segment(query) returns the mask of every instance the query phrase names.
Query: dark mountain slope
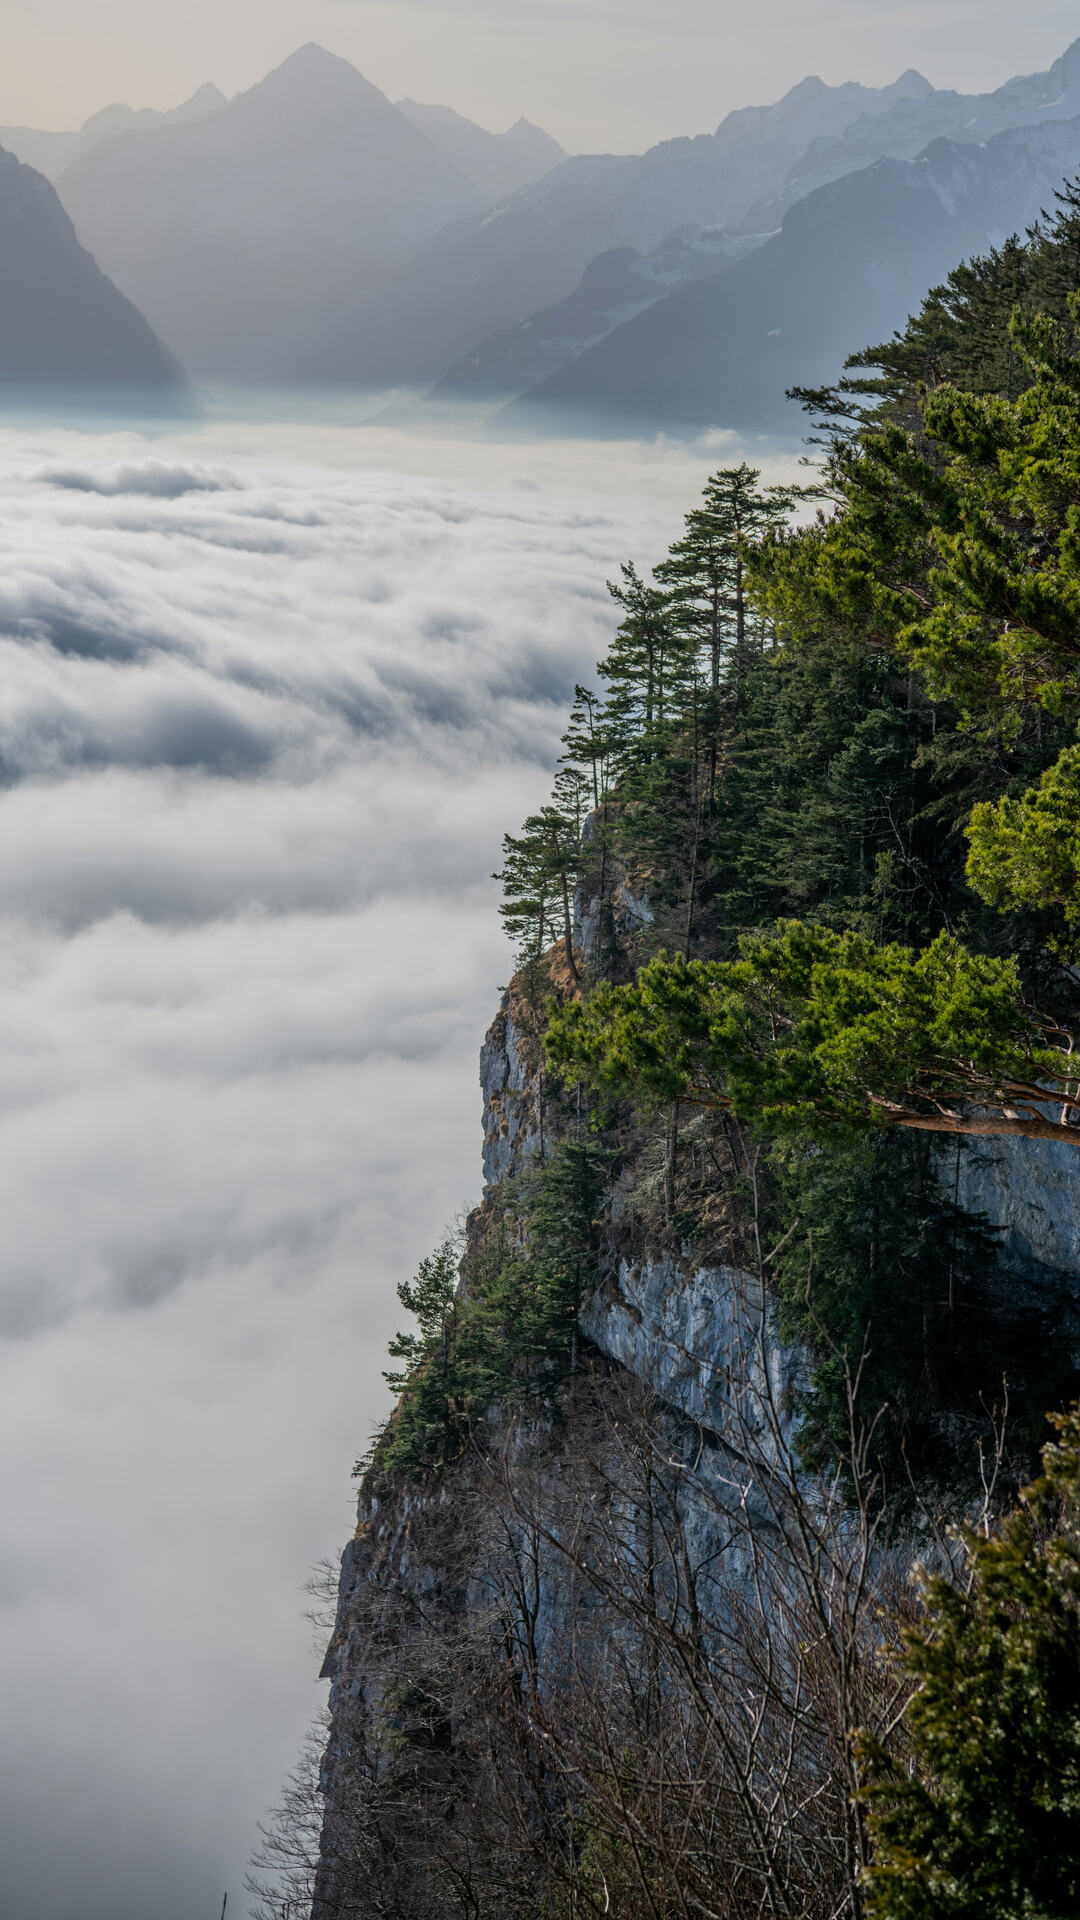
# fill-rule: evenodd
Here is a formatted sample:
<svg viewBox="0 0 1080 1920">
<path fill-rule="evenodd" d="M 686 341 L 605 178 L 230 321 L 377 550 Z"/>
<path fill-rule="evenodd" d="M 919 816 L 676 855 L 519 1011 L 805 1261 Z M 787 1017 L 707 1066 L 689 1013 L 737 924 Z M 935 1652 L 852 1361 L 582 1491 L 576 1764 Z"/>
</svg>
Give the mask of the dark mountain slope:
<svg viewBox="0 0 1080 1920">
<path fill-rule="evenodd" d="M 57 394 L 101 404 L 113 402 L 142 403 L 169 410 L 190 402 L 190 389 L 182 369 L 133 305 L 116 289 L 81 246 L 52 186 L 43 176 L 0 149 L 0 256 L 4 266 L 0 287 L 0 397 L 10 402 Z"/>
<path fill-rule="evenodd" d="M 64 172 L 57 188 L 83 242 L 196 372 L 252 379 L 277 373 L 287 364 L 314 309 L 350 277 L 368 284 L 405 260 L 428 234 L 483 205 L 482 197 L 387 98 L 344 61 L 308 45 L 255 87 L 203 121 L 123 133 L 100 144 Z"/>
<path fill-rule="evenodd" d="M 982 147 L 937 140 L 914 162 L 884 160 L 816 191 L 790 209 L 779 234 L 719 275 L 678 291 L 624 324 L 504 411 L 506 419 L 534 420 L 540 408 L 614 420 L 699 426 L 710 424 L 757 429 L 796 424 L 783 396 L 790 385 L 817 384 L 836 377 L 852 340 L 877 341 L 902 325 L 929 285 L 942 278 L 958 258 L 989 248 L 1036 217 L 1065 177 L 1080 170 L 1079 120 L 999 136 Z"/>
<path fill-rule="evenodd" d="M 431 398 L 436 401 L 495 402 L 512 398 L 553 374 L 626 321 L 680 287 L 714 274 L 764 241 L 764 237 L 737 236 L 719 229 L 695 228 L 678 232 L 647 255 L 630 248 L 614 249 L 600 255 L 589 264 L 577 288 L 567 298 L 511 328 L 499 330 L 467 354 L 434 388 Z"/>
</svg>

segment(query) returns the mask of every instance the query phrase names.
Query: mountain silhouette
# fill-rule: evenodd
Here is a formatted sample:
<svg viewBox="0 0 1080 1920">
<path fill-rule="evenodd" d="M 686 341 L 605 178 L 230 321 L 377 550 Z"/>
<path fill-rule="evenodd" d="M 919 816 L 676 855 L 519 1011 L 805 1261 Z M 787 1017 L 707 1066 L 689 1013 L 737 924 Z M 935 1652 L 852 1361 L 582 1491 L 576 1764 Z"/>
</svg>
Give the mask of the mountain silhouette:
<svg viewBox="0 0 1080 1920">
<path fill-rule="evenodd" d="M 93 401 L 148 405 L 168 410 L 186 405 L 192 397 L 184 371 L 134 306 L 112 284 L 81 245 L 52 185 L 41 174 L 0 150 L 0 252 L 4 265 L 0 312 L 0 394 L 7 402 L 60 393 Z"/>
<path fill-rule="evenodd" d="M 58 191 L 85 245 L 193 371 L 204 376 L 256 379 L 276 374 L 287 364 L 314 310 L 345 282 L 377 283 L 434 231 L 486 204 L 482 195 L 389 100 L 346 62 L 309 43 L 249 91 L 200 121 L 120 131 L 74 161 L 58 179 Z"/>
</svg>

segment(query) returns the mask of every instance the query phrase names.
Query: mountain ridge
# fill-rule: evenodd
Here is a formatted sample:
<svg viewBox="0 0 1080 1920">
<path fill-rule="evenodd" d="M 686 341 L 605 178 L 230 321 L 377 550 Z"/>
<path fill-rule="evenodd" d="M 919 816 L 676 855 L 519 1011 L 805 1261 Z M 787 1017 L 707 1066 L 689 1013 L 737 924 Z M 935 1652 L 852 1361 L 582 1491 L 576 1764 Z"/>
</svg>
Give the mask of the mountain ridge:
<svg viewBox="0 0 1080 1920">
<path fill-rule="evenodd" d="M 442 230 L 378 287 L 342 287 L 315 318 L 304 349 L 291 371 L 299 381 L 414 388 L 434 387 L 484 356 L 490 343 L 542 319 L 575 294 L 589 265 L 601 255 L 628 247 L 647 257 L 679 233 L 692 244 L 694 231 L 730 230 L 746 243 L 778 229 L 788 206 L 815 188 L 882 157 L 912 158 L 946 123 L 956 137 L 965 136 L 965 120 L 998 124 L 1039 107 L 1065 106 L 1080 114 L 1080 47 L 1078 41 L 1044 74 L 1021 77 L 984 96 L 937 91 L 913 68 L 881 90 L 846 81 L 836 88 L 810 75 L 772 104 L 734 109 L 713 132 L 661 142 L 642 156 L 586 155 L 569 159 L 490 213 Z M 549 371 L 542 358 L 532 375 L 538 380 Z M 518 364 L 523 386 L 529 384 L 529 369 Z"/>
<path fill-rule="evenodd" d="M 5 264 L 4 299 L 0 306 L 0 395 L 6 402 L 30 400 L 62 392 L 68 405 L 80 399 L 92 404 L 109 395 L 123 406 L 154 407 L 166 412 L 188 408 L 193 398 L 184 370 L 160 341 L 142 314 L 118 291 L 79 242 L 71 222 L 47 178 L 0 149 L 0 244 Z"/>
<path fill-rule="evenodd" d="M 821 384 L 838 376 L 852 336 L 874 344 L 890 335 L 958 258 L 986 251 L 1035 219 L 1069 172 L 1080 170 L 1079 118 L 999 134 L 983 145 L 937 139 L 911 162 L 885 158 L 816 190 L 789 208 L 780 232 L 720 274 L 669 294 L 506 407 L 502 418 L 523 423 L 544 408 L 628 422 L 688 426 L 792 427 L 792 412 L 783 395 L 789 386 Z"/>
<path fill-rule="evenodd" d="M 204 377 L 271 378 L 286 364 L 314 306 L 352 276 L 370 283 L 391 270 L 431 233 L 485 204 L 477 190 L 378 89 L 347 62 L 308 42 L 258 83 L 200 122 L 121 132 L 97 145 L 63 172 L 57 189 L 84 243 L 192 369 Z"/>
</svg>

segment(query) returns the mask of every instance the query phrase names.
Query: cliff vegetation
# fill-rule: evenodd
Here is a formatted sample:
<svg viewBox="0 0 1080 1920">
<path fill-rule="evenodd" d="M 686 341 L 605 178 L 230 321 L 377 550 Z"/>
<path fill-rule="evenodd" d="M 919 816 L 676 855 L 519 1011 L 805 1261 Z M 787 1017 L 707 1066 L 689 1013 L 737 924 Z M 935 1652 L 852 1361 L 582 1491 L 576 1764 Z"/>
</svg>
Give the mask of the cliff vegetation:
<svg viewBox="0 0 1080 1920">
<path fill-rule="evenodd" d="M 1080 1238 L 1064 1245 L 1080 1163 L 1080 356 L 1080 193 L 1070 190 L 1036 230 L 952 274 L 895 340 L 857 357 L 839 388 L 804 395 L 825 439 L 812 487 L 768 488 L 748 465 L 718 472 L 648 580 L 629 564 L 612 587 L 620 623 L 593 687 L 578 686 L 550 801 L 504 841 L 503 910 L 517 969 L 485 1051 L 485 1201 L 398 1292 L 415 1325 L 392 1343 L 394 1411 L 361 1464 L 360 1528 L 347 1552 L 327 1670 L 334 1683 L 314 1917 L 713 1920 L 1054 1916 L 1080 1908 L 1080 1428 Z M 1016 1225 L 1042 1181 L 1048 1196 L 1042 1235 Z M 263 1914 L 308 1912 L 287 1890 Z"/>
</svg>

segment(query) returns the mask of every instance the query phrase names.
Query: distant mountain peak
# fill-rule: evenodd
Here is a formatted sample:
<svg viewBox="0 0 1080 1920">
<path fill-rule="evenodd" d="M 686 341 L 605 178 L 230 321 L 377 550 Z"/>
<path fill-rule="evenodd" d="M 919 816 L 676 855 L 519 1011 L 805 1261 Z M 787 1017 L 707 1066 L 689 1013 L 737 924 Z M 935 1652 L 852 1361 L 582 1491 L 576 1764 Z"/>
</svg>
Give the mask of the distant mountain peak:
<svg viewBox="0 0 1080 1920">
<path fill-rule="evenodd" d="M 908 68 L 897 80 L 883 90 L 884 95 L 908 98 L 924 98 L 933 94 L 937 89 L 916 68 Z"/>
<path fill-rule="evenodd" d="M 213 82 L 204 82 L 177 112 L 186 112 L 193 108 L 210 110 L 228 104 L 227 97 L 221 89 Z"/>
<path fill-rule="evenodd" d="M 346 70 L 355 74 L 358 70 L 342 56 L 335 55 L 313 40 L 302 45 L 289 55 L 267 77 L 301 71 L 319 71 Z"/>
<path fill-rule="evenodd" d="M 194 120 L 207 117 L 211 113 L 228 104 L 225 94 L 212 82 L 205 82 L 192 96 L 173 109 L 162 112 L 150 109 L 134 110 L 128 104 L 116 103 L 99 110 L 84 123 L 80 131 L 84 143 L 135 127 L 157 122 Z"/>
<path fill-rule="evenodd" d="M 236 97 L 232 105 L 244 102 L 284 101 L 304 112 L 332 107 L 350 109 L 362 101 L 370 108 L 393 112 L 389 99 L 349 61 L 314 42 L 308 42 L 298 48 L 250 89 Z"/>
</svg>

